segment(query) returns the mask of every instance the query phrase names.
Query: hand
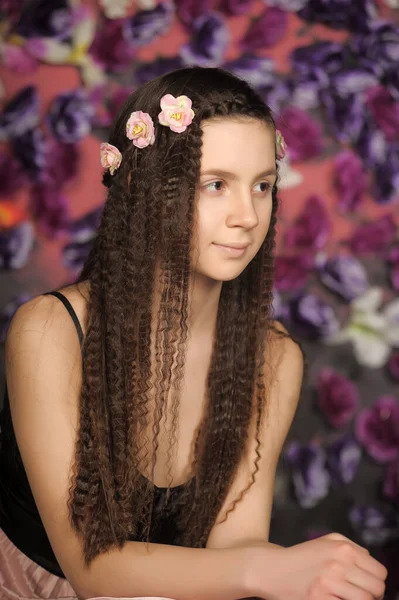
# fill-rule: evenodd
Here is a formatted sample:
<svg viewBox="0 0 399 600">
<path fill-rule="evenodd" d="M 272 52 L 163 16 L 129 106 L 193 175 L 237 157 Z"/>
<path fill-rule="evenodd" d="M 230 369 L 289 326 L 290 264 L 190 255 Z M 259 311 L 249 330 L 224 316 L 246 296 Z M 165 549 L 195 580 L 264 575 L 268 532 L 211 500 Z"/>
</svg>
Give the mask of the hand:
<svg viewBox="0 0 399 600">
<path fill-rule="evenodd" d="M 369 555 L 368 550 L 356 544 L 341 534 L 334 533 L 287 548 L 275 549 L 269 546 L 267 565 L 263 554 L 263 566 L 256 560 L 254 576 L 257 580 L 255 585 L 256 595 L 267 600 L 338 600 L 383 600 L 387 570 L 383 565 Z"/>
</svg>

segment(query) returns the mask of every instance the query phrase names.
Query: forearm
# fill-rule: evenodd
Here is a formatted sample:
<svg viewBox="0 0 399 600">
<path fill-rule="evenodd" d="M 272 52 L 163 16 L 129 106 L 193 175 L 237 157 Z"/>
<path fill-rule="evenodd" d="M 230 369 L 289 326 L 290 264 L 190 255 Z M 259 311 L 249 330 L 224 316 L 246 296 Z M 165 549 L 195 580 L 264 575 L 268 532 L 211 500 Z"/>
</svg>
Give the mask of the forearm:
<svg viewBox="0 0 399 600">
<path fill-rule="evenodd" d="M 97 557 L 89 568 L 79 578 L 79 588 L 76 592 L 80 598 L 86 598 L 102 596 L 117 597 L 156 596 L 186 600 L 234 600 L 255 595 L 247 575 L 252 557 L 251 552 L 246 548 L 208 549 L 197 549 L 155 544 L 150 544 L 148 552 L 146 543 L 128 542 L 121 551 L 113 550 Z"/>
</svg>

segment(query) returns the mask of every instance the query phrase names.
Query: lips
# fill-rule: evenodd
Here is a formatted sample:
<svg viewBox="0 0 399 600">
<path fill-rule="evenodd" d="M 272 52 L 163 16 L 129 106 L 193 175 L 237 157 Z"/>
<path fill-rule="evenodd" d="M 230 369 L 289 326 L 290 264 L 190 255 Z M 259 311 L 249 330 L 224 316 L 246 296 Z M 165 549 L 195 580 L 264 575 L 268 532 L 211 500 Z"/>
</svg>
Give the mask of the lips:
<svg viewBox="0 0 399 600">
<path fill-rule="evenodd" d="M 249 243 L 229 243 L 227 244 L 215 243 L 216 245 L 221 246 L 228 248 L 239 249 L 244 249 L 248 247 L 249 245 Z"/>
</svg>

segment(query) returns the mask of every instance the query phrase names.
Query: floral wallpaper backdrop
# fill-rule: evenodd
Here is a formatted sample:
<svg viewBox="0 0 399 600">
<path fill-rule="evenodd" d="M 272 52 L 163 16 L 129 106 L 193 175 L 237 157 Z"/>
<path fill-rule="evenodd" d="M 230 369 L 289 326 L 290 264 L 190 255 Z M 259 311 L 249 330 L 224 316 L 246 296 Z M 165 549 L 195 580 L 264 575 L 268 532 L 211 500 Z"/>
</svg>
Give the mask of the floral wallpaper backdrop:
<svg viewBox="0 0 399 600">
<path fill-rule="evenodd" d="M 138 85 L 169 70 L 189 64 L 221 66 L 248 80 L 271 106 L 289 149 L 282 166 L 280 223 L 275 290 L 275 314 L 303 344 L 308 362 L 302 400 L 280 461 L 276 481 L 271 540 L 286 546 L 337 530 L 366 546 L 389 567 L 387 599 L 399 599 L 399 539 L 399 113 L 399 0 L 179 0 L 90 0 L 0 0 L 1 21 L 0 124 L 0 301 L 2 343 L 10 318 L 18 305 L 33 296 L 74 281 L 92 241 L 104 201 L 98 147 L 123 99 Z"/>
</svg>

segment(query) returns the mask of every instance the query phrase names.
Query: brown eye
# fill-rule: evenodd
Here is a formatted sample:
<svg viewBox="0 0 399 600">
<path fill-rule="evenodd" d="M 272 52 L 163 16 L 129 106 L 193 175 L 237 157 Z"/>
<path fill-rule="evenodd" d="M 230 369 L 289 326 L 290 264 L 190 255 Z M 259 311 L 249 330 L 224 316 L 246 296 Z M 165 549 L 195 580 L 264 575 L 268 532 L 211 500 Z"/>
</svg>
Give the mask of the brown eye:
<svg viewBox="0 0 399 600">
<path fill-rule="evenodd" d="M 214 186 L 213 189 L 215 191 L 222 191 L 223 187 L 223 182 L 221 181 L 217 181 L 209 183 L 205 186 L 207 189 L 211 189 L 212 191 L 212 187 L 210 186 Z"/>
<path fill-rule="evenodd" d="M 271 188 L 271 184 L 268 182 L 262 182 L 256 185 L 261 187 L 260 192 L 260 193 L 265 194 L 269 192 Z"/>
</svg>

